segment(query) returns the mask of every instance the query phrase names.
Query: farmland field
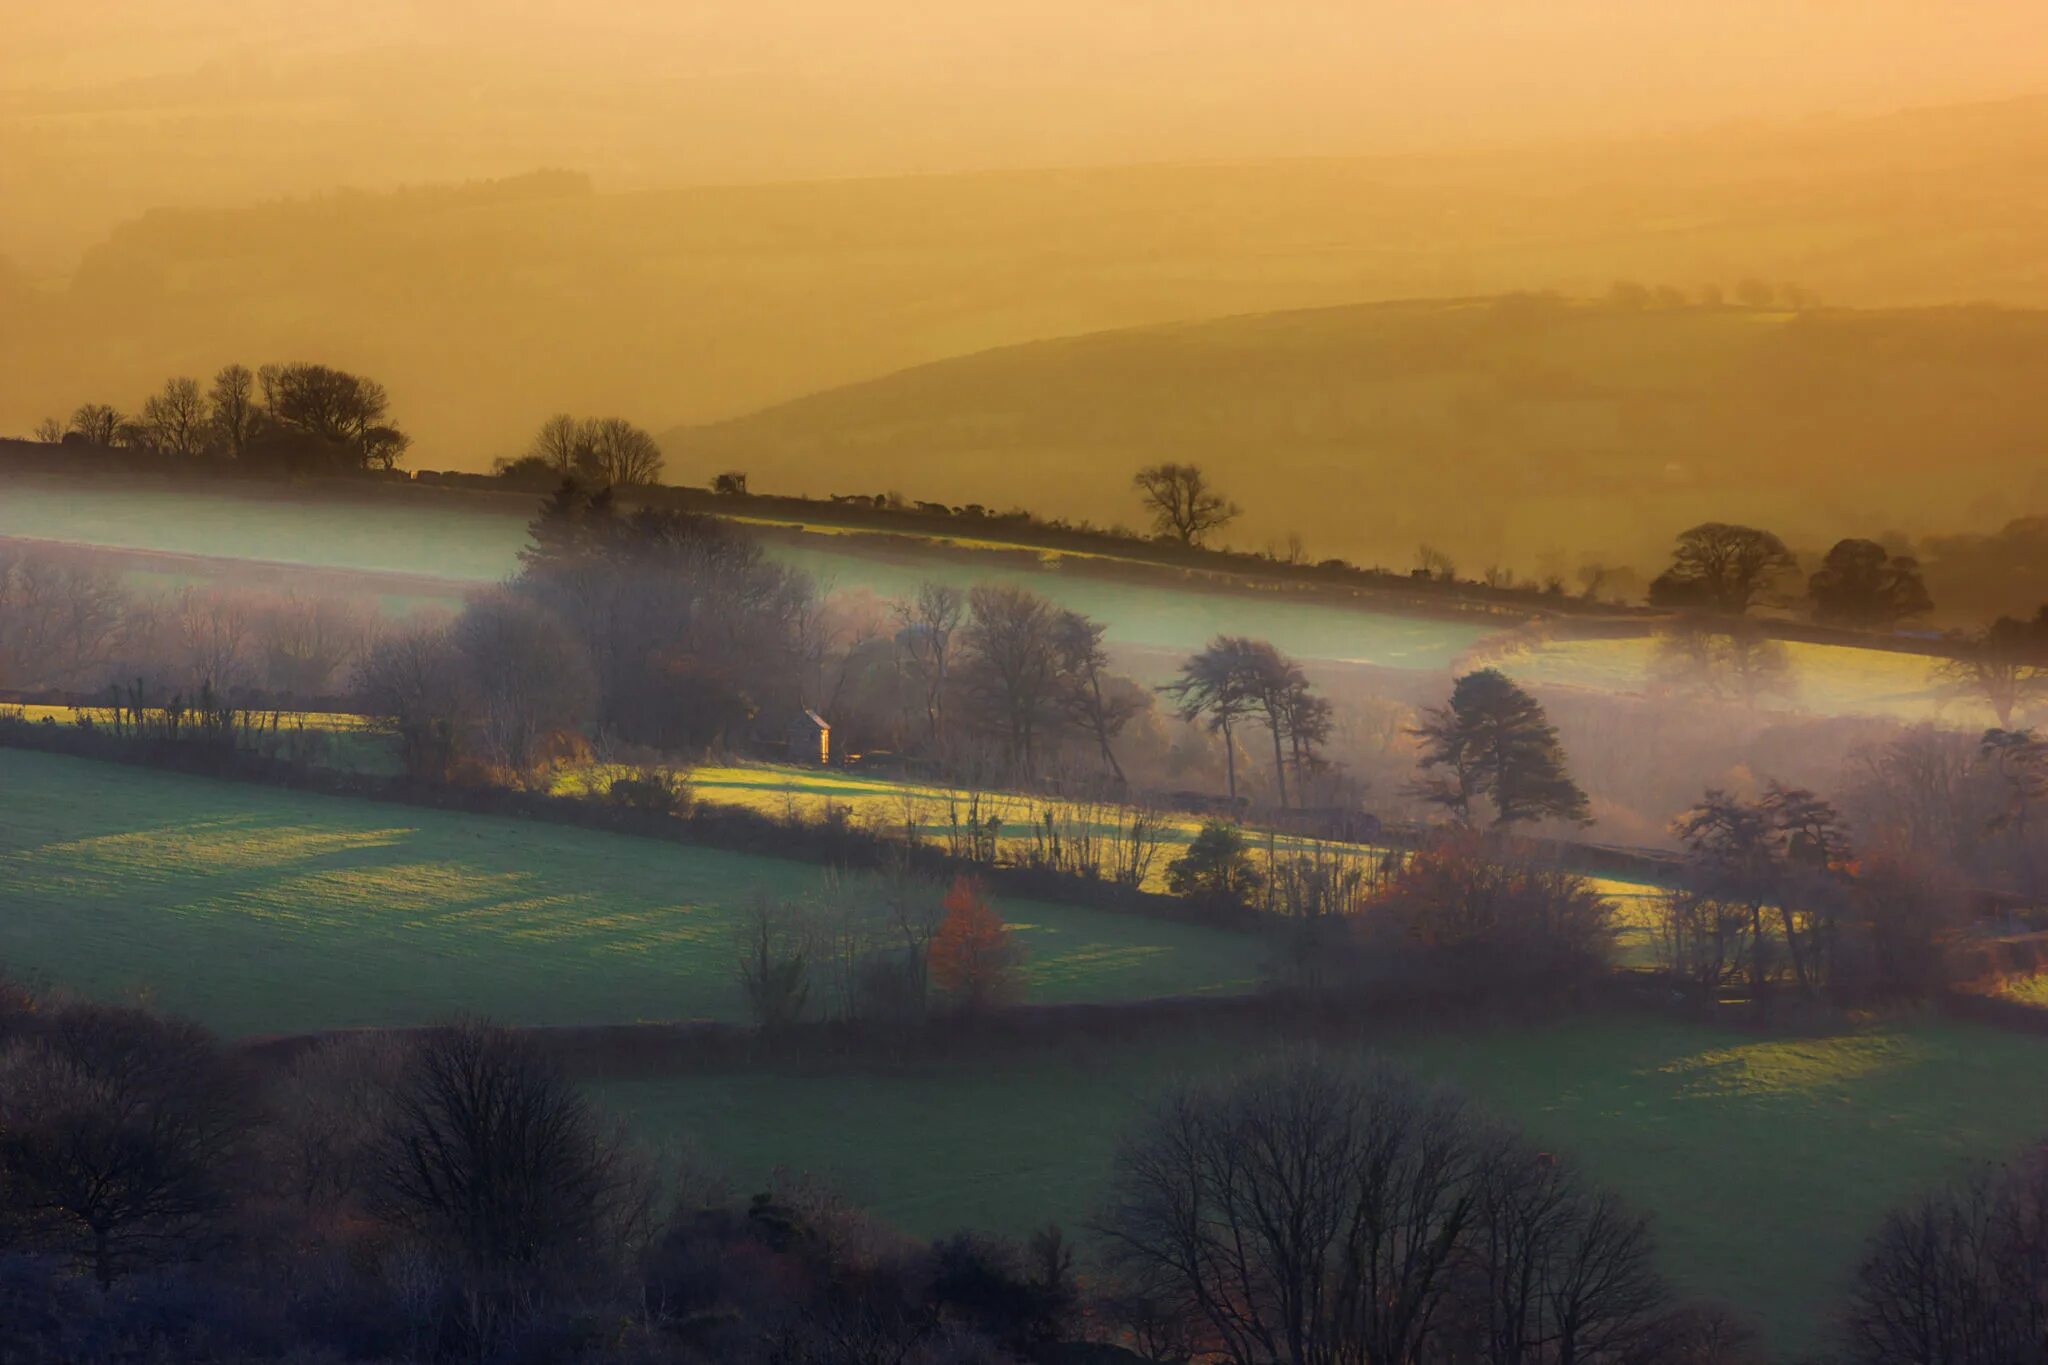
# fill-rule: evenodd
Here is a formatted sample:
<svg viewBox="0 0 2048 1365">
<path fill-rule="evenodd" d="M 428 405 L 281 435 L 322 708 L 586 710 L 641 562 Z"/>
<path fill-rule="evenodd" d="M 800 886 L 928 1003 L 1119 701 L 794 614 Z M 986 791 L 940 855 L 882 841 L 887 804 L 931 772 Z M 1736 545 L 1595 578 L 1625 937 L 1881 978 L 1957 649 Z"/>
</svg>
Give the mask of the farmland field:
<svg viewBox="0 0 2048 1365">
<path fill-rule="evenodd" d="M 449 492 L 439 498 L 344 499 L 322 503 L 267 490 L 180 488 L 129 489 L 27 480 L 0 501 L 0 534 L 233 561 L 244 559 L 336 570 L 375 571 L 447 580 L 451 589 L 494 582 L 514 573 L 526 530 L 522 500 Z M 1415 616 L 1284 597 L 1213 593 L 1092 576 L 1071 557 L 1054 557 L 1036 570 L 1002 558 L 979 564 L 922 556 L 896 539 L 884 541 L 856 533 L 808 536 L 800 543 L 772 542 L 771 552 L 833 590 L 904 596 L 929 578 L 1022 584 L 1105 622 L 1110 645 L 1140 652 L 1146 682 L 1160 682 L 1158 652 L 1189 652 L 1220 632 L 1258 636 L 1305 660 L 1372 665 L 1428 672 L 1448 670 L 1512 618 Z M 1871 714 L 1979 725 L 1988 713 L 1975 703 L 1951 699 L 1932 686 L 1925 656 L 1792 642 L 1786 646 L 1796 686 L 1785 707 L 1823 714 Z M 1629 639 L 1559 640 L 1497 659 L 1499 666 L 1526 683 L 1640 693 L 1651 683 L 1651 640 Z M 382 603 L 388 614 L 403 614 L 424 600 L 395 595 Z"/>
<path fill-rule="evenodd" d="M 1688 1292 L 1727 1301 L 1759 1316 L 1773 1345 L 1786 1356 L 1817 1343 L 1817 1309 L 1840 1291 L 1861 1244 L 1886 1208 L 1975 1162 L 2007 1158 L 2048 1131 L 2048 1088 L 2033 1083 L 2048 1065 L 2048 1041 L 1961 1025 L 1922 1023 L 1813 1038 L 1783 1038 L 1635 1017 L 1373 1040 L 1378 1050 L 1461 1087 L 1548 1148 L 1573 1155 L 1655 1220 L 1667 1270 Z M 1021 1231 L 1053 1220 L 1073 1231 L 1086 1220 L 1122 1127 L 1172 1078 L 1224 1069 L 1247 1058 L 1250 1045 L 1222 1035 L 1173 1043 L 1057 1050 L 981 1064 L 830 1074 L 725 1073 L 601 1082 L 598 1093 L 658 1147 L 706 1160 L 741 1182 L 761 1182 L 775 1166 L 820 1173 L 907 1230 L 928 1235 L 968 1226 Z"/>
<path fill-rule="evenodd" d="M 522 1024 L 570 1024 L 701 1017 L 738 1019 L 745 1013 L 729 967 L 739 912 L 754 892 L 799 898 L 820 890 L 821 872 L 805 864 L 534 823 L 308 795 L 28 752 L 0 749 L 0 961 L 99 996 L 143 992 L 232 1036 L 424 1021 L 467 1010 Z M 1261 945 L 1248 936 L 1152 919 L 1005 899 L 997 903 L 1025 946 L 1027 999 L 1052 1003 L 1248 989 L 1261 967 Z"/>
<path fill-rule="evenodd" d="M 126 489 L 29 481 L 13 486 L 0 506 L 0 534 L 120 548 L 360 571 L 374 570 L 484 585 L 514 574 L 528 514 L 519 499 L 450 492 L 440 498 L 339 499 L 322 503 L 261 490 L 229 492 L 199 488 Z M 921 557 L 896 545 L 854 553 L 858 535 L 814 536 L 801 545 L 772 542 L 771 552 L 833 589 L 899 597 L 931 578 L 1024 584 L 1106 623 L 1112 642 L 1133 646 L 1191 650 L 1218 633 L 1255 633 L 1300 656 L 1439 670 L 1502 623 L 1498 618 L 1448 619 L 1359 610 L 1327 603 L 1196 592 L 1103 579 L 1054 567 L 1031 569 L 1000 561 L 978 564 Z"/>
<path fill-rule="evenodd" d="M 1784 644 L 1789 668 L 1786 696 L 1767 699 L 1769 705 L 1824 714 L 1880 715 L 1908 721 L 1932 721 L 1980 728 L 1996 721 L 1989 707 L 1975 698 L 1959 696 L 1933 678 L 1935 660 L 1924 655 L 1793 641 Z M 1562 685 L 1608 692 L 1641 692 L 1655 678 L 1655 640 L 1640 638 L 1569 640 L 1546 644 L 1499 660 L 1498 666 L 1521 682 L 1536 687 Z"/>
</svg>

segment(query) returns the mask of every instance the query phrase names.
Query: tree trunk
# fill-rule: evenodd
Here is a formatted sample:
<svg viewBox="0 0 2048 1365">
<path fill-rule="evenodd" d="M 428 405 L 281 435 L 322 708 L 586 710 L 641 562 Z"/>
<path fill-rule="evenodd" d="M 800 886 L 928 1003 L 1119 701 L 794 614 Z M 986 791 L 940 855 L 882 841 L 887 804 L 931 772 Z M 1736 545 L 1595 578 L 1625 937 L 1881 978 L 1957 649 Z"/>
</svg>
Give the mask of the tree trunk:
<svg viewBox="0 0 2048 1365">
<path fill-rule="evenodd" d="M 1226 719 L 1221 722 L 1220 728 L 1225 742 L 1226 756 L 1227 787 L 1231 810 L 1234 816 L 1236 810 L 1237 794 L 1234 755 L 1234 744 L 1231 723 Z"/>
<path fill-rule="evenodd" d="M 1285 773 L 1285 765 L 1281 739 L 1280 727 L 1278 721 L 1269 717 L 1269 726 L 1271 731 L 1277 783 L 1279 808 L 1284 811 L 1289 807 Z"/>
</svg>

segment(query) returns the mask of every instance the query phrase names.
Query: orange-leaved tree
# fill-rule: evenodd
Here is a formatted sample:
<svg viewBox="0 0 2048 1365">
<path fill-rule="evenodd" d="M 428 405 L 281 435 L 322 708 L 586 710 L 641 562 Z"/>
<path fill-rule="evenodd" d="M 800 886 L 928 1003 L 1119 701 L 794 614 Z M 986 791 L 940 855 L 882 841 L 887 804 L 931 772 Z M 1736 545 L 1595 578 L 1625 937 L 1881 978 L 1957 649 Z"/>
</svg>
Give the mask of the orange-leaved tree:
<svg viewBox="0 0 2048 1365">
<path fill-rule="evenodd" d="M 957 1009 L 978 1012 L 1014 1002 L 1023 993 L 1019 970 L 1023 955 L 1012 934 L 976 883 L 964 877 L 956 879 L 943 900 L 944 914 L 927 951 L 932 982 Z"/>
</svg>

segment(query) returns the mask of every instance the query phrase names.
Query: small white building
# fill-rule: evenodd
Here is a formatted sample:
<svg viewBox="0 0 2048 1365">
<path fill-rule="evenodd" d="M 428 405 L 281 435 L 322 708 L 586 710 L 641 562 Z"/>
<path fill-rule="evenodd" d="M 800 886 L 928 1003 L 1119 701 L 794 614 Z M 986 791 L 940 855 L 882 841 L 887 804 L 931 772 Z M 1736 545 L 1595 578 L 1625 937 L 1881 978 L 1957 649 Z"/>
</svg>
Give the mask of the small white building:
<svg viewBox="0 0 2048 1365">
<path fill-rule="evenodd" d="M 829 765 L 831 761 L 831 725 L 814 710 L 805 707 L 791 724 L 786 735 L 787 748 L 790 761 L 797 764 Z"/>
</svg>

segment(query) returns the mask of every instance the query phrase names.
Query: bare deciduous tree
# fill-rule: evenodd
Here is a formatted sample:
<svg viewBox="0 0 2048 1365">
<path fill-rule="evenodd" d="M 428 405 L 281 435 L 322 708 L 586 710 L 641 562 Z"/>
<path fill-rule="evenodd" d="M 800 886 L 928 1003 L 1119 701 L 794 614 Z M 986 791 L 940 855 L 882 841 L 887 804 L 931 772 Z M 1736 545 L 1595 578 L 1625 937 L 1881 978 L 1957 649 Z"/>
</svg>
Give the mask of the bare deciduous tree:
<svg viewBox="0 0 2048 1365">
<path fill-rule="evenodd" d="M 658 480 L 664 461 L 659 445 L 650 434 L 622 418 L 610 417 L 593 420 L 588 426 L 586 471 L 604 484 L 630 486 L 652 484 Z"/>
<path fill-rule="evenodd" d="M 984 726 L 1001 742 L 1008 760 L 1021 774 L 1030 775 L 1045 735 L 1058 718 L 1061 699 L 1061 669 L 1056 637 L 1059 612 L 1049 601 L 1023 588 L 1005 585 L 982 585 L 969 591 L 970 617 L 961 632 L 963 660 L 962 681 Z"/>
<path fill-rule="evenodd" d="M 1871 1242 L 1857 1273 L 1845 1318 L 1848 1357 L 1858 1365 L 1996 1365 L 2043 1359 L 2048 1350 L 2048 1169 L 2037 1154 L 2013 1169 L 1981 1177 L 1890 1214 Z"/>
<path fill-rule="evenodd" d="M 126 1009 L 72 1004 L 0 1055 L 0 1200 L 25 1222 L 34 1243 L 75 1254 L 104 1287 L 128 1271 L 198 1253 L 221 1233 L 230 1165 L 250 1128 L 245 1079 L 233 1073 L 208 1035 L 193 1025 Z"/>
<path fill-rule="evenodd" d="M 594 685 L 578 642 L 542 603 L 503 589 L 473 596 L 454 626 L 453 642 L 462 661 L 478 746 L 485 757 L 523 777 L 549 759 L 559 757 L 564 738 L 576 735 L 592 704 Z"/>
<path fill-rule="evenodd" d="M 407 1061 L 375 1145 L 366 1204 L 377 1218 L 481 1269 L 500 1271 L 543 1267 L 566 1252 L 624 1253 L 641 1230 L 648 1190 L 642 1173 L 617 1134 L 609 1131 L 573 1082 L 542 1056 L 533 1041 L 486 1025 L 465 1023 L 437 1029 L 419 1042 Z"/>
<path fill-rule="evenodd" d="M 1481 1184 L 1493 1139 L 1459 1101 L 1384 1068 L 1358 1072 L 1295 1058 L 1219 1086 L 1187 1086 L 1172 1092 L 1121 1146 L 1099 1228 L 1117 1278 L 1199 1326 L 1203 1352 L 1239 1364 L 1420 1360 L 1479 1222 Z"/>
<path fill-rule="evenodd" d="M 107 447 L 115 445 L 119 439 L 124 423 L 124 417 L 112 406 L 101 403 L 87 403 L 78 407 L 70 417 L 69 430 L 91 445 Z"/>
<path fill-rule="evenodd" d="M 214 432 L 211 414 L 206 397 L 197 380 L 184 377 L 168 379 L 161 391 L 145 400 L 139 417 L 147 445 L 158 452 L 184 459 L 195 459 L 207 453 L 211 445 Z"/>
<path fill-rule="evenodd" d="M 262 414 L 255 401 L 255 375 L 241 364 L 229 364 L 217 372 L 208 396 L 214 435 L 224 453 L 231 459 L 240 460 L 257 431 Z"/>
<path fill-rule="evenodd" d="M 465 709 L 460 662 L 447 626 L 426 626 L 395 631 L 373 642 L 356 665 L 351 688 L 363 711 L 388 726 L 397 739 L 400 761 L 409 777 L 444 778 L 457 757 Z"/>
<path fill-rule="evenodd" d="M 967 598 L 961 590 L 948 584 L 929 582 L 921 585 L 913 599 L 897 604 L 898 642 L 922 683 L 927 742 L 936 748 L 944 743 L 947 693 L 955 660 L 955 636 L 966 616 Z"/>
<path fill-rule="evenodd" d="M 1155 531 L 1162 536 L 1169 535 L 1190 546 L 1200 546 L 1207 534 L 1228 524 L 1238 516 L 1242 509 L 1211 487 L 1203 470 L 1192 464 L 1164 463 L 1139 469 L 1132 481 L 1153 521 Z"/>
</svg>

